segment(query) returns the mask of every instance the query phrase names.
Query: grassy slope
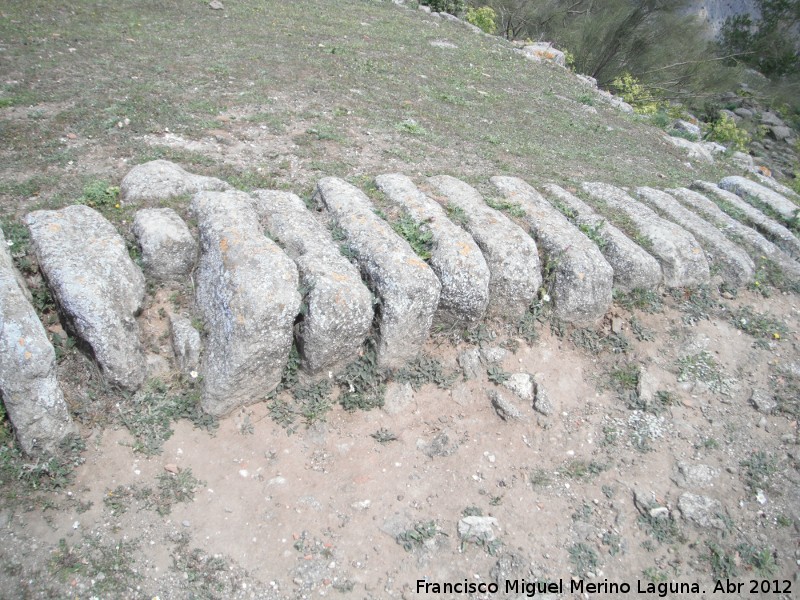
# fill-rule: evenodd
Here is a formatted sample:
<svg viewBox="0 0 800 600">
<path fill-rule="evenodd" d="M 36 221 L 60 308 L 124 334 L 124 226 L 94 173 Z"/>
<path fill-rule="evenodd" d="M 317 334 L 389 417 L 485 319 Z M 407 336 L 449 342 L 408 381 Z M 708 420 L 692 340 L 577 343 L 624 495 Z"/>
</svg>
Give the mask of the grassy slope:
<svg viewBox="0 0 800 600">
<path fill-rule="evenodd" d="M 586 114 L 587 89 L 558 67 L 534 64 L 518 55 L 502 40 L 476 35 L 461 27 L 383 2 L 356 0 L 238 0 L 215 12 L 198 0 L 73 1 L 9 0 L 0 8 L 3 84 L 0 106 L 0 203 L 14 212 L 40 204 L 59 205 L 71 202 L 92 173 L 117 182 L 131 164 L 161 155 L 175 158 L 194 171 L 230 177 L 245 187 L 267 185 L 306 191 L 320 175 L 337 175 L 352 178 L 397 169 L 413 175 L 447 172 L 477 183 L 495 174 L 514 174 L 531 180 L 567 183 L 596 179 L 627 185 L 685 183 L 699 174 L 686 168 L 684 155 L 661 140 L 658 131 L 595 101 L 599 115 Z M 141 136 L 170 130 L 188 139 L 202 139 L 209 130 L 222 128 L 239 140 L 251 128 L 267 128 L 269 142 L 284 150 L 256 164 L 223 164 L 192 153 L 152 149 Z M 402 121 L 415 120 L 422 130 L 402 131 Z M 448 40 L 459 49 L 432 47 L 432 40 Z M 713 178 L 721 173 L 712 169 L 700 173 Z M 127 128 L 116 127 L 125 117 L 131 120 Z M 38 193 L 39 201 L 23 202 Z"/>
</svg>

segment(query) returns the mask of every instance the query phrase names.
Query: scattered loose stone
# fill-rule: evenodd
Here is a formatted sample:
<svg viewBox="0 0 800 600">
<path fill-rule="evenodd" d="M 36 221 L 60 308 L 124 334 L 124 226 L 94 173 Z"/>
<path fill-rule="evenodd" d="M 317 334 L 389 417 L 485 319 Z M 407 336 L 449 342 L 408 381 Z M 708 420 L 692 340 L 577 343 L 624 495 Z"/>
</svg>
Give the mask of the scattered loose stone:
<svg viewBox="0 0 800 600">
<path fill-rule="evenodd" d="M 553 404 L 542 382 L 537 380 L 534 377 L 535 389 L 535 396 L 533 406 L 534 410 L 545 416 L 549 416 L 553 414 L 554 408 Z"/>
<path fill-rule="evenodd" d="M 179 315 L 170 314 L 169 319 L 172 345 L 178 366 L 183 373 L 187 374 L 198 369 L 200 364 L 201 342 L 200 334 L 194 327 L 190 319 Z"/>
<path fill-rule="evenodd" d="M 414 252 L 408 243 L 397 235 L 386 222 L 375 214 L 373 205 L 360 190 L 340 179 L 328 177 L 318 181 L 315 199 L 328 210 L 345 237 L 348 250 L 354 254 L 368 285 L 381 300 L 381 308 L 378 326 L 379 332 L 377 359 L 379 367 L 389 369 L 400 368 L 410 359 L 418 354 L 428 335 L 438 303 L 441 285 L 433 271 Z"/>
<path fill-rule="evenodd" d="M 678 508 L 683 518 L 687 521 L 702 529 L 713 528 L 723 530 L 726 528 L 724 520 L 718 515 L 724 515 L 725 513 L 723 506 L 719 501 L 703 496 L 687 492 L 681 495 L 678 500 Z"/>
<path fill-rule="evenodd" d="M 489 298 L 490 271 L 478 246 L 468 233 L 450 221 L 442 207 L 419 190 L 409 178 L 401 174 L 385 174 L 376 177 L 375 182 L 389 202 L 397 206 L 423 230 L 430 232 L 433 244 L 430 255 L 429 264 L 441 283 L 441 292 L 439 300 L 439 313 L 445 321 L 471 323 L 480 320 L 486 311 Z"/>
<path fill-rule="evenodd" d="M 497 519 L 493 517 L 472 515 L 460 519 L 458 523 L 458 533 L 460 538 L 466 542 L 473 542 L 481 544 L 495 540 L 496 536 L 494 532 L 494 528 L 499 526 Z"/>
<path fill-rule="evenodd" d="M 390 415 L 395 415 L 402 412 L 413 402 L 414 392 L 410 383 L 402 383 L 392 382 L 387 385 L 384 400 L 383 410 Z"/>
<path fill-rule="evenodd" d="M 677 473 L 672 479 L 679 487 L 688 488 L 706 488 L 713 487 L 714 481 L 720 476 L 720 470 L 705 464 L 697 464 L 677 463 Z"/>
<path fill-rule="evenodd" d="M 514 393 L 517 397 L 531 405 L 534 399 L 534 382 L 532 376 L 527 373 L 514 373 L 507 378 L 502 384 L 505 388 Z"/>
<path fill-rule="evenodd" d="M 603 243 L 600 250 L 613 269 L 613 280 L 614 288 L 620 291 L 627 292 L 637 288 L 652 289 L 660 284 L 663 277 L 660 265 L 655 258 L 631 240 L 620 230 L 596 212 L 588 205 L 574 195 L 556 185 L 550 184 L 543 186 L 547 196 L 564 205 L 574 214 L 575 223 L 592 231 Z"/>
<path fill-rule="evenodd" d="M 512 420 L 520 420 L 523 418 L 523 414 L 511 400 L 501 392 L 498 390 L 490 390 L 489 395 L 492 405 L 499 416 L 505 421 Z"/>
<path fill-rule="evenodd" d="M 800 240 L 793 235 L 791 231 L 773 219 L 769 217 L 734 193 L 723 189 L 711 183 L 700 181 L 692 182 L 691 188 L 705 194 L 724 210 L 728 207 L 737 213 L 734 218 L 740 219 L 739 214 L 753 227 L 796 260 L 800 257 Z"/>
<path fill-rule="evenodd" d="M 203 360 L 203 386 L 202 407 L 211 415 L 222 416 L 241 406 L 260 401 L 279 384 L 292 343 L 294 320 L 300 309 L 297 268 L 276 244 L 263 235 L 257 215 L 251 206 L 250 197 L 240 192 L 201 192 L 192 199 L 191 209 L 197 218 L 200 232 L 201 256 L 196 275 L 196 301 L 207 330 L 206 350 Z"/>
<path fill-rule="evenodd" d="M 481 347 L 479 351 L 482 359 L 486 365 L 497 364 L 503 361 L 507 355 L 508 351 L 500 347 Z"/>
<path fill-rule="evenodd" d="M 301 322 L 296 328 L 296 335 L 301 356 L 301 366 L 309 374 L 331 371 L 349 363 L 357 358 L 373 320 L 372 296 L 360 278 L 358 269 L 342 255 L 327 229 L 319 223 L 296 195 L 284 192 L 259 190 L 252 193 L 254 207 L 273 238 L 277 240 L 298 268 L 301 288 L 305 291 L 303 300 L 305 307 Z"/>
<path fill-rule="evenodd" d="M 230 185 L 220 179 L 191 174 L 176 164 L 165 160 L 155 160 L 137 166 L 130 170 L 120 184 L 120 196 L 122 203 L 136 205 L 149 202 L 159 202 L 180 196 L 194 194 L 200 191 L 223 191 L 231 189 Z"/>
<path fill-rule="evenodd" d="M 713 155 L 703 144 L 678 137 L 670 136 L 666 136 L 666 139 L 675 146 L 686 150 L 688 158 L 691 160 L 698 160 L 710 164 L 714 164 L 715 162 Z"/>
<path fill-rule="evenodd" d="M 468 379 L 475 379 L 480 377 L 485 371 L 481 359 L 480 349 L 476 348 L 472 348 L 461 353 L 457 358 L 459 366 L 461 367 L 464 373 L 464 377 Z"/>
<path fill-rule="evenodd" d="M 534 189 L 521 179 L 510 177 L 492 177 L 491 181 L 505 196 L 507 200 L 520 206 L 526 213 L 526 220 L 551 266 L 554 274 L 553 293 L 556 316 L 565 321 L 581 325 L 592 324 L 605 314 L 612 301 L 613 270 L 595 245 Z"/>
<path fill-rule="evenodd" d="M 759 412 L 765 414 L 772 414 L 777 409 L 778 404 L 773 395 L 762 389 L 753 389 L 749 400 L 752 406 Z"/>
<path fill-rule="evenodd" d="M 77 431 L 68 412 L 68 408 L 57 380 L 55 351 L 33 307 L 23 293 L 18 272 L 14 268 L 2 230 L 0 230 L 0 358 L 0 394 L 20 447 L 28 455 L 43 455 L 55 453 L 63 440 Z"/>
<path fill-rule="evenodd" d="M 135 390 L 143 383 L 146 372 L 145 361 L 140 342 L 138 325 L 134 316 L 140 312 L 144 299 L 145 283 L 143 274 L 130 258 L 124 241 L 112 224 L 98 212 L 86 206 L 76 204 L 57 211 L 44 210 L 30 213 L 26 218 L 38 262 L 68 327 L 89 345 L 103 373 L 110 383 L 128 390 Z"/>
<path fill-rule="evenodd" d="M 644 367 L 640 367 L 637 388 L 637 393 L 639 398 L 643 403 L 648 404 L 652 403 L 655 400 L 656 394 L 659 390 L 660 380 Z"/>
<path fill-rule="evenodd" d="M 735 193 L 757 208 L 766 206 L 786 219 L 791 219 L 796 215 L 800 207 L 773 190 L 741 176 L 730 176 L 722 179 L 719 183 L 719 188 Z"/>
<path fill-rule="evenodd" d="M 702 249 L 693 236 L 681 227 L 661 218 L 649 208 L 636 201 L 621 189 L 602 183 L 584 183 L 583 188 L 593 199 L 598 210 L 613 220 L 614 214 L 621 214 L 632 222 L 638 233 L 650 241 L 646 250 L 655 256 L 661 265 L 665 284 L 670 287 L 689 287 L 709 282 L 710 275 L 708 263 Z"/>
<path fill-rule="evenodd" d="M 436 176 L 428 179 L 428 183 L 440 194 L 444 196 L 448 207 L 454 207 L 463 211 L 464 219 L 460 224 L 470 233 L 482 252 L 490 272 L 488 312 L 496 316 L 521 317 L 532 303 L 542 282 L 538 252 L 534 240 L 521 228 L 499 211 L 490 208 L 476 190 L 458 179 L 448 176 Z"/>
<path fill-rule="evenodd" d="M 158 281 L 182 280 L 192 271 L 197 256 L 198 244 L 192 236 L 186 224 L 176 212 L 169 208 L 147 208 L 137 211 L 134 220 L 133 231 L 141 249 L 142 265 L 146 275 Z"/>
<path fill-rule="evenodd" d="M 723 280 L 735 287 L 742 286 L 754 281 L 755 265 L 748 255 L 738 246 L 729 240 L 714 226 L 683 206 L 674 198 L 665 192 L 651 188 L 641 187 L 636 189 L 636 195 L 646 204 L 666 218 L 676 223 L 694 235 L 704 248 L 707 256 L 711 262 L 719 266 Z"/>
<path fill-rule="evenodd" d="M 527 44 L 521 49 L 522 54 L 528 58 L 537 62 L 550 61 L 560 66 L 565 67 L 566 63 L 566 58 L 564 52 L 553 48 L 552 44 L 545 42 L 535 42 L 537 43 Z"/>
</svg>

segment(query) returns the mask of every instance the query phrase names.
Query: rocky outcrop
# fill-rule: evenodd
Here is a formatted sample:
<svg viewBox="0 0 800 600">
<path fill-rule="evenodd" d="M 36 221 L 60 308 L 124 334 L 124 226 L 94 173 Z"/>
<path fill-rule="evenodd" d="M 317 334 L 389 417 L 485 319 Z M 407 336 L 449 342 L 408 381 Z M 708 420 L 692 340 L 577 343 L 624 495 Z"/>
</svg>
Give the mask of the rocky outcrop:
<svg viewBox="0 0 800 600">
<path fill-rule="evenodd" d="M 131 260 L 124 241 L 112 224 L 98 212 L 86 206 L 76 205 L 56 211 L 38 211 L 28 214 L 25 220 L 30 230 L 35 253 L 44 276 L 68 328 L 87 344 L 107 380 L 111 383 L 127 390 L 135 390 L 143 383 L 145 376 L 145 362 L 139 338 L 139 330 L 135 317 L 141 310 L 145 292 L 144 277 L 141 271 Z"/>
<path fill-rule="evenodd" d="M 275 243 L 264 236 L 256 213 L 251 205 L 251 198 L 244 193 L 233 192 L 200 192 L 192 199 L 191 210 L 197 219 L 200 233 L 201 255 L 196 274 L 196 304 L 205 322 L 207 335 L 205 352 L 202 363 L 203 384 L 202 405 L 206 412 L 218 416 L 227 414 L 238 407 L 262 400 L 278 385 L 292 345 L 294 320 L 300 309 L 301 298 L 298 289 L 298 274 L 294 264 Z"/>
<path fill-rule="evenodd" d="M 180 196 L 193 194 L 202 191 L 222 191 L 232 189 L 229 184 L 219 179 L 192 174 L 186 171 L 177 164 L 164 160 L 155 160 L 137 166 L 130 170 L 120 185 L 120 196 L 122 203 L 134 206 L 150 202 L 159 202 Z"/>
<path fill-rule="evenodd" d="M 33 307 L 23 293 L 18 272 L 14 269 L 2 230 L 0 232 L 0 358 L 0 395 L 20 447 L 27 454 L 51 454 L 57 451 L 60 443 L 68 436 L 77 431 L 70 417 L 66 403 L 56 377 L 56 361 L 55 352 Z"/>
<path fill-rule="evenodd" d="M 197 256 L 198 246 L 186 224 L 174 210 L 169 208 L 147 208 L 137 211 L 134 220 L 133 231 L 141 250 L 142 266 L 147 276 L 159 281 L 181 280 L 187 276 L 193 268 Z"/>
</svg>

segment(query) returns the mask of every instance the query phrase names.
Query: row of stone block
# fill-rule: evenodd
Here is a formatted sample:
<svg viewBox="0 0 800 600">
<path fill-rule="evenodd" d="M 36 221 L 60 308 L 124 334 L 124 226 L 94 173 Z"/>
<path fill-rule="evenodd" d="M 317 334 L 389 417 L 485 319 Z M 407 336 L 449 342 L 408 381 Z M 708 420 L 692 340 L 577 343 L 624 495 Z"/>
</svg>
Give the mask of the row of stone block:
<svg viewBox="0 0 800 600">
<path fill-rule="evenodd" d="M 172 209 L 144 208 L 137 212 L 133 228 L 142 250 L 142 262 L 149 279 L 178 281 L 194 272 L 197 311 L 205 323 L 205 347 L 202 360 L 204 410 L 220 416 L 241 405 L 259 400 L 277 386 L 294 339 L 300 350 L 303 370 L 312 376 L 329 374 L 357 357 L 373 325 L 376 331 L 379 367 L 397 369 L 419 352 L 435 319 L 469 325 L 488 315 L 517 319 L 538 299 L 552 302 L 557 317 L 584 326 L 604 316 L 611 302 L 613 286 L 625 292 L 638 287 L 691 286 L 708 282 L 713 264 L 726 282 L 738 286 L 753 280 L 755 256 L 771 259 L 792 279 L 800 279 L 800 266 L 788 251 L 798 239 L 787 229 L 759 211 L 768 202 L 756 199 L 752 184 L 743 199 L 711 184 L 697 182 L 694 190 L 636 189 L 637 200 L 624 190 L 600 183 L 585 183 L 579 193 L 551 185 L 543 187 L 546 197 L 518 177 L 493 177 L 491 183 L 514 210 L 516 221 L 487 204 L 476 189 L 448 175 L 429 178 L 421 190 L 403 174 L 380 175 L 375 180 L 387 203 L 431 236 L 431 255 L 427 263 L 391 227 L 364 192 L 340 179 L 326 178 L 318 183 L 311 210 L 294 194 L 262 190 L 249 194 L 233 191 L 222 181 L 191 175 L 172 164 L 158 160 L 134 169 L 123 182 L 123 202 L 139 204 L 193 193 L 189 209 L 198 222 L 199 246 L 181 218 Z M 144 299 L 144 278 L 114 227 L 97 212 L 82 205 L 55 211 L 37 211 L 26 218 L 39 264 L 69 331 L 83 339 L 111 384 L 134 391 L 143 383 L 146 371 L 136 320 Z M 15 384 L 10 361 L 3 362 L 0 383 L 13 423 L 33 422 L 13 407 L 27 394 L 60 435 L 71 428 L 59 401 L 53 360 L 37 359 L 41 369 Z M 4 267 L 2 322 L 29 322 L 33 311 L 13 267 Z M 172 321 L 176 352 L 185 369 L 197 366 L 197 339 L 185 336 L 186 322 L 176 317 Z M 50 446 L 46 435 L 32 433 L 26 451 Z M 30 337 L 53 349 L 34 327 L 26 324 Z M 23 297 L 27 316 L 7 308 Z M 13 343 L 5 326 L 3 344 Z M 321 221 L 331 222 L 339 240 Z M 764 235 L 745 225 L 758 225 Z"/>
</svg>

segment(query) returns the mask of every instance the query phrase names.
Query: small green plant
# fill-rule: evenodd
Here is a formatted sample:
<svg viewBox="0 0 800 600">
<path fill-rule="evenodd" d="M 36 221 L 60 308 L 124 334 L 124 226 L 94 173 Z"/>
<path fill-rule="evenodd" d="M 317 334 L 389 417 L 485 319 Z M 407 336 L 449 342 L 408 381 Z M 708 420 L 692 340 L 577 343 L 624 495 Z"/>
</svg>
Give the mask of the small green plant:
<svg viewBox="0 0 800 600">
<path fill-rule="evenodd" d="M 82 195 L 79 202 L 93 208 L 104 209 L 120 209 L 119 195 L 120 191 L 119 187 L 111 185 L 104 181 L 98 180 L 93 180 L 84 187 Z"/>
<path fill-rule="evenodd" d="M 585 223 L 582 223 L 578 225 L 579 230 L 587 236 L 590 240 L 594 242 L 601 251 L 605 250 L 608 244 L 607 238 L 603 236 L 603 229 L 605 225 L 605 221 L 600 221 L 593 225 L 589 225 Z"/>
<path fill-rule="evenodd" d="M 402 133 L 413 135 L 422 135 L 426 133 L 426 130 L 413 119 L 406 119 L 396 125 L 396 130 Z"/>
<path fill-rule="evenodd" d="M 742 561 L 750 568 L 755 570 L 759 577 L 764 578 L 768 578 L 773 576 L 777 570 L 777 565 L 775 559 L 774 553 L 767 548 L 763 548 L 760 550 L 748 543 L 740 543 L 736 549 Z"/>
<path fill-rule="evenodd" d="M 489 381 L 495 384 L 499 385 L 503 383 L 509 379 L 510 375 L 509 373 L 504 371 L 499 365 L 493 364 L 487 368 L 487 376 Z"/>
<path fill-rule="evenodd" d="M 661 299 L 657 292 L 649 289 L 636 288 L 627 293 L 614 292 L 614 299 L 619 305 L 628 310 L 636 309 L 649 313 L 660 313 L 663 309 L 663 304 Z"/>
<path fill-rule="evenodd" d="M 431 10 L 435 12 L 444 12 L 458 16 L 464 12 L 465 4 L 464 0 L 420 0 L 420 4 L 430 6 Z"/>
<path fill-rule="evenodd" d="M 417 391 L 423 386 L 430 383 L 436 384 L 439 388 L 446 389 L 452 386 L 458 376 L 458 371 L 445 372 L 440 361 L 435 358 L 422 354 L 394 374 L 394 380 L 400 383 L 410 383 L 413 389 Z"/>
<path fill-rule="evenodd" d="M 518 204 L 503 200 L 487 197 L 484 202 L 491 208 L 507 213 L 510 217 L 521 218 L 526 216 L 526 211 Z"/>
<path fill-rule="evenodd" d="M 622 96 L 623 100 L 632 106 L 637 114 L 646 115 L 653 115 L 658 111 L 661 104 L 651 91 L 644 86 L 634 77 L 629 73 L 624 73 L 612 81 L 611 86 Z"/>
<path fill-rule="evenodd" d="M 563 476 L 575 480 L 582 480 L 591 478 L 599 474 L 607 469 L 607 465 L 594 461 L 589 461 L 578 459 L 571 461 L 558 472 Z"/>
<path fill-rule="evenodd" d="M 473 506 L 466 507 L 462 512 L 462 517 L 475 516 L 483 516 L 483 511 L 480 507 L 472 505 Z"/>
<path fill-rule="evenodd" d="M 347 366 L 343 372 L 338 376 L 337 381 L 342 390 L 340 401 L 344 409 L 350 411 L 358 409 L 365 410 L 382 407 L 384 403 L 385 387 L 385 376 L 377 367 L 377 356 L 373 341 L 369 340 L 361 357 Z"/>
<path fill-rule="evenodd" d="M 742 477 L 745 483 L 751 490 L 766 489 L 769 485 L 769 479 L 778 471 L 777 459 L 772 455 L 763 451 L 756 451 L 739 463 L 743 470 Z"/>
<path fill-rule="evenodd" d="M 721 113 L 718 119 L 710 123 L 705 135 L 705 139 L 729 145 L 736 150 L 741 151 L 745 151 L 750 140 L 750 136 L 747 131 L 738 127 L 733 119 L 724 113 Z"/>
<path fill-rule="evenodd" d="M 595 98 L 594 94 L 587 92 L 581 94 L 577 97 L 577 101 L 582 104 L 588 106 L 593 106 L 595 103 Z"/>
<path fill-rule="evenodd" d="M 433 234 L 405 214 L 397 220 L 391 223 L 393 230 L 410 244 L 415 253 L 421 258 L 426 261 L 430 259 L 433 246 Z"/>
<path fill-rule="evenodd" d="M 589 572 L 596 573 L 599 562 L 598 556 L 594 549 L 584 543 L 577 543 L 571 545 L 568 551 L 569 557 L 573 567 L 573 574 L 580 578 L 585 578 Z"/>
<path fill-rule="evenodd" d="M 680 542 L 684 541 L 684 537 L 677 523 L 671 514 L 662 516 L 652 516 L 649 509 L 641 513 L 638 519 L 639 524 L 656 542 L 670 544 L 676 542 Z"/>
<path fill-rule="evenodd" d="M 491 7 L 487 6 L 477 8 L 469 7 L 466 13 L 465 20 L 469 23 L 476 26 L 486 33 L 493 34 L 497 31 L 497 14 Z"/>
<path fill-rule="evenodd" d="M 398 544 L 402 545 L 405 550 L 409 552 L 422 547 L 426 541 L 433 539 L 438 534 L 447 535 L 443 533 L 432 519 L 431 521 L 417 522 L 411 528 L 402 532 L 395 537 Z"/>
<path fill-rule="evenodd" d="M 392 441 L 396 441 L 398 439 L 396 435 L 388 429 L 382 427 L 370 435 L 374 439 L 378 442 L 382 444 L 386 444 Z"/>
<path fill-rule="evenodd" d="M 532 486 L 535 488 L 545 487 L 551 483 L 552 479 L 549 472 L 544 469 L 538 468 L 533 470 L 532 470 L 529 476 L 529 480 Z"/>
<path fill-rule="evenodd" d="M 467 215 L 465 211 L 460 207 L 451 203 L 448 203 L 445 208 L 447 214 L 451 221 L 459 226 L 464 227 L 469 224 L 469 220 Z"/>
<path fill-rule="evenodd" d="M 767 314 L 755 312 L 752 307 L 746 306 L 733 311 L 731 315 L 731 323 L 738 329 L 754 337 L 775 340 L 781 340 L 787 333 L 787 328 L 784 323 Z"/>
<path fill-rule="evenodd" d="M 685 356 L 677 361 L 679 382 L 692 381 L 701 382 L 708 386 L 709 390 L 716 393 L 728 393 L 732 382 L 730 380 L 723 378 L 719 365 L 707 351 L 702 351 L 699 353 Z"/>
<path fill-rule="evenodd" d="M 738 575 L 737 561 L 734 555 L 725 551 L 726 550 L 713 542 L 706 542 L 707 550 L 705 557 L 709 564 L 714 578 L 718 579 L 725 579 L 739 576 Z"/>
<path fill-rule="evenodd" d="M 642 571 L 643 576 L 648 580 L 654 583 L 659 583 L 664 582 L 668 580 L 668 575 L 663 571 L 654 567 L 648 567 Z"/>
</svg>

